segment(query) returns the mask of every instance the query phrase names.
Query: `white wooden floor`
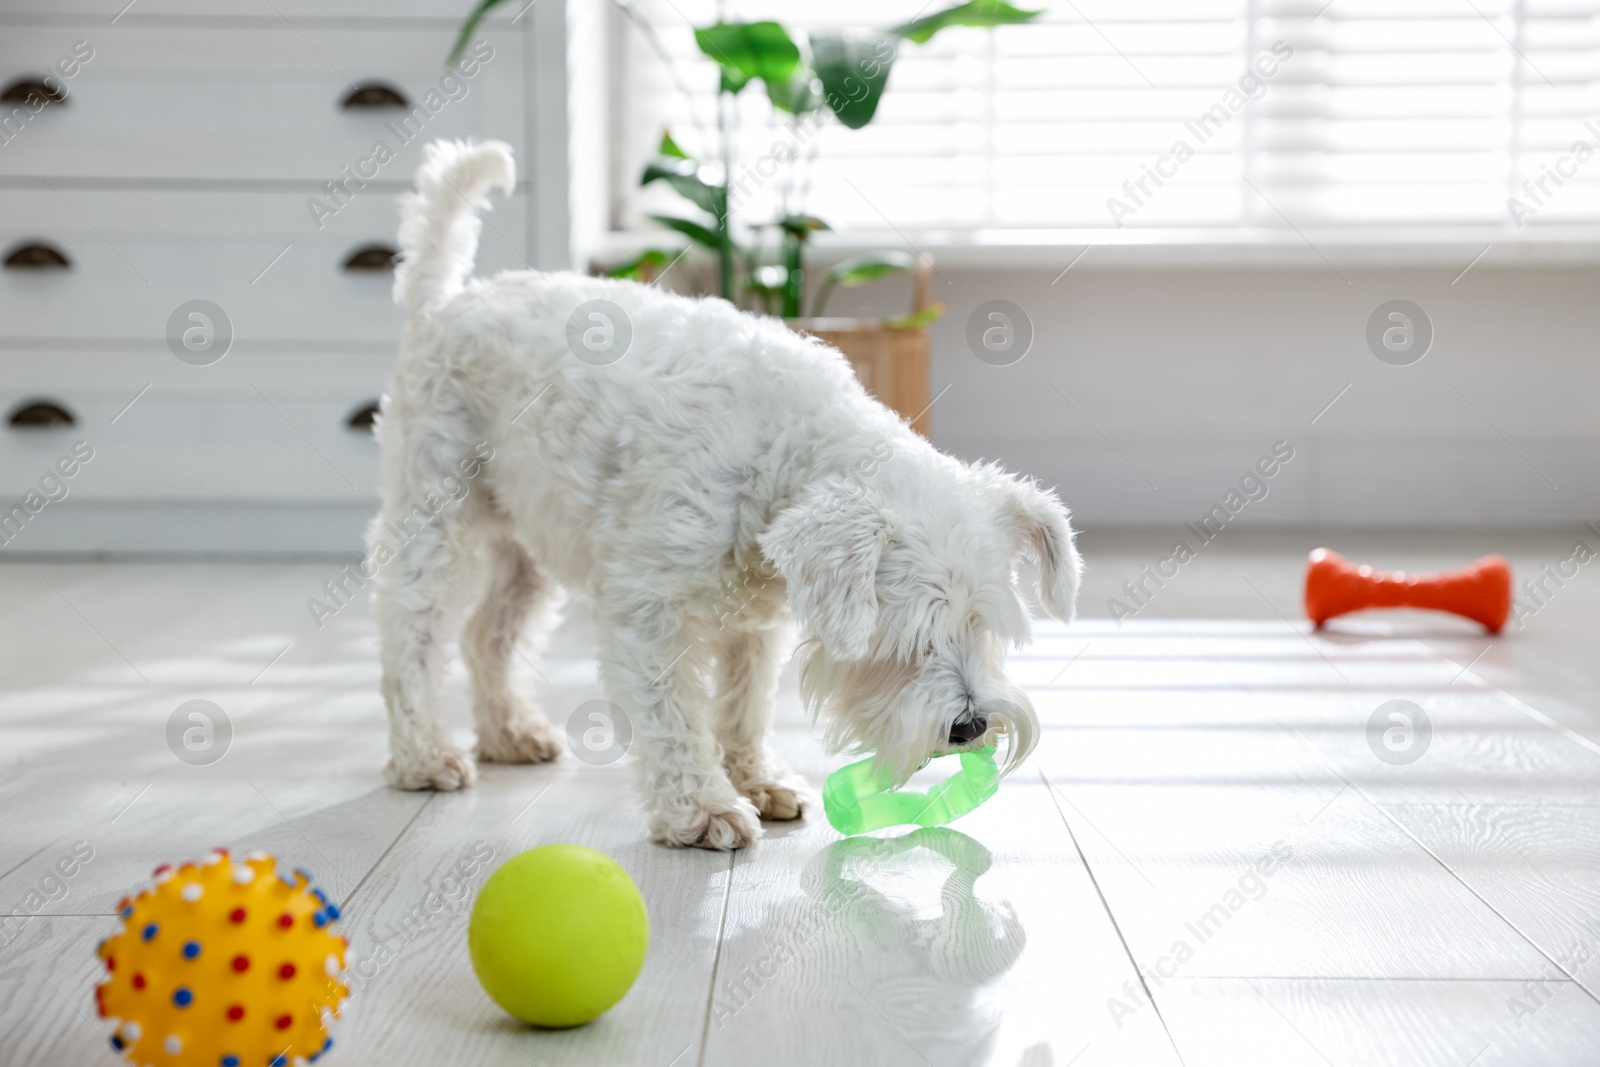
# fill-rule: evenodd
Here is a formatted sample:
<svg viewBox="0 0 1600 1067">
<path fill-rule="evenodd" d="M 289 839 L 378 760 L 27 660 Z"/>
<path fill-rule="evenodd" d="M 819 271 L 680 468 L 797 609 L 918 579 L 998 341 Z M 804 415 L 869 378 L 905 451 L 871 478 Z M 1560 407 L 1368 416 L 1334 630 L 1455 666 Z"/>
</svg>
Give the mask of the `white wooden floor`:
<svg viewBox="0 0 1600 1067">
<path fill-rule="evenodd" d="M 459 795 L 397 794 L 379 781 L 385 745 L 372 624 L 359 602 L 316 631 L 304 604 L 340 564 L 13 564 L 0 568 L 0 911 L 26 914 L 0 924 L 0 1063 L 16 1066 L 114 1063 L 93 1015 L 94 944 L 112 928 L 112 903 L 162 861 L 198 856 L 213 844 L 266 848 L 309 868 L 343 905 L 356 953 L 366 953 L 332 1064 L 836 1065 L 1389 1064 L 1455 1066 L 1600 1063 L 1600 722 L 1575 695 L 1595 680 L 1593 592 L 1577 589 L 1523 630 L 1491 642 L 1463 624 L 1391 614 L 1309 634 L 1295 602 L 1304 539 L 1288 538 L 1200 561 L 1136 622 L 1051 625 L 1013 663 L 1050 727 L 1037 755 L 988 805 L 949 828 L 844 841 L 819 817 L 771 828 L 756 848 L 734 856 L 663 850 L 646 842 L 624 765 L 486 769 L 477 788 Z M 640 981 L 616 1009 L 586 1028 L 550 1034 L 514 1025 L 477 988 L 465 950 L 466 898 L 451 875 L 462 857 L 487 844 L 498 859 L 555 840 L 607 851 L 632 873 L 649 905 L 653 941 Z M 557 720 L 598 693 L 586 624 L 575 618 L 560 631 L 544 665 L 543 704 Z M 166 720 L 180 703 L 198 697 L 223 707 L 235 731 L 228 755 L 209 767 L 181 763 L 167 747 Z M 1390 698 L 1417 702 L 1432 721 L 1431 747 L 1411 764 L 1385 763 L 1367 745 L 1368 716 Z M 1084 611 L 1103 616 L 1103 597 L 1150 559 L 1133 541 L 1095 551 Z M 816 786 L 835 765 L 810 737 L 788 686 L 780 745 Z M 94 857 L 65 882 L 47 873 L 81 841 Z M 1452 562 L 1391 538 L 1392 562 Z M 463 679 L 456 670 L 451 697 L 466 727 Z"/>
</svg>

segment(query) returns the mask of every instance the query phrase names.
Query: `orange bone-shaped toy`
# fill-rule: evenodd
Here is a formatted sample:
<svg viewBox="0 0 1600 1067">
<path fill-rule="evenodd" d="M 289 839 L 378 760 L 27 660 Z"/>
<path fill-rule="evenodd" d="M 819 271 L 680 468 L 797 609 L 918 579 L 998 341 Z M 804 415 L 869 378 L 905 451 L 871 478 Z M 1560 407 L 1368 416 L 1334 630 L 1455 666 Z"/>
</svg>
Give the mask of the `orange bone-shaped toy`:
<svg viewBox="0 0 1600 1067">
<path fill-rule="evenodd" d="M 1455 571 L 1419 574 L 1377 571 L 1369 566 L 1352 564 L 1330 549 L 1318 548 L 1310 554 L 1306 573 L 1305 606 L 1308 617 L 1319 627 L 1335 616 L 1370 608 L 1405 607 L 1446 611 L 1477 621 L 1493 633 L 1498 633 L 1510 616 L 1512 599 L 1511 567 L 1506 559 L 1498 555 L 1485 556 L 1468 567 Z"/>
</svg>

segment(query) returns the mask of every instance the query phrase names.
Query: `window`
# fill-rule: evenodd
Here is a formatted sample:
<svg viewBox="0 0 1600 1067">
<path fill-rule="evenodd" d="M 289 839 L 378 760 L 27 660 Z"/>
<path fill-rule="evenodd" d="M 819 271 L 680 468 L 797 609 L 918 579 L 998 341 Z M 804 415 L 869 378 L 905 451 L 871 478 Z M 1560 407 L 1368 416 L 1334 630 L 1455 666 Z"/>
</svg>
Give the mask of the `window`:
<svg viewBox="0 0 1600 1067">
<path fill-rule="evenodd" d="M 1211 230 L 1346 228 L 1568 227 L 1600 220 L 1600 0 L 1335 0 L 1320 11 L 1323 0 L 1058 0 L 1034 23 L 991 30 L 949 29 L 924 46 L 903 44 L 875 121 L 857 132 L 830 121 L 804 141 L 799 164 L 760 182 L 737 209 L 743 223 L 770 219 L 785 194 L 834 226 L 910 232 L 1138 227 Z M 623 23 L 624 119 L 618 151 L 618 223 L 630 228 L 672 200 L 662 189 L 638 190 L 637 174 L 666 126 L 694 156 L 716 158 L 716 70 L 696 50 L 691 27 L 717 21 L 711 0 L 634 0 L 635 20 L 647 23 L 672 63 L 669 71 L 638 26 Z M 864 5 L 833 0 L 735 0 L 723 8 L 727 20 L 777 19 L 794 30 L 892 24 L 916 15 L 920 2 Z M 738 98 L 737 159 L 749 167 L 793 135 L 754 86 Z"/>
</svg>

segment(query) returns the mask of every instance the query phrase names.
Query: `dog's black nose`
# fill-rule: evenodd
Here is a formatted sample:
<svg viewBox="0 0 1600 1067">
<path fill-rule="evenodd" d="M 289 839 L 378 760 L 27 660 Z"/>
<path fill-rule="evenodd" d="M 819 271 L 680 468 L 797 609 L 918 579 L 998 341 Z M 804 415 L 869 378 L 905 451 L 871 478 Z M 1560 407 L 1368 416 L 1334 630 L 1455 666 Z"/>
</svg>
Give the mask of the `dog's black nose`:
<svg viewBox="0 0 1600 1067">
<path fill-rule="evenodd" d="M 974 718 L 959 720 L 953 723 L 949 735 L 949 742 L 954 745 L 962 745 L 967 744 L 983 736 L 987 730 L 987 718 L 981 715 Z"/>
</svg>

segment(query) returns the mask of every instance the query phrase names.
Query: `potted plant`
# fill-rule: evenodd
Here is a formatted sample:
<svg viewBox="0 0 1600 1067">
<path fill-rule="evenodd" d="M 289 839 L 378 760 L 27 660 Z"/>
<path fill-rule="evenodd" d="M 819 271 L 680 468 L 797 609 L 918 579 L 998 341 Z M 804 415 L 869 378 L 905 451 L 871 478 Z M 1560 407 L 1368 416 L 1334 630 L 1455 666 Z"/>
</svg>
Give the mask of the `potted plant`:
<svg viewBox="0 0 1600 1067">
<path fill-rule="evenodd" d="M 809 238 L 828 224 L 804 211 L 803 193 L 789 180 L 778 216 L 752 224 L 746 237 L 736 229 L 738 174 L 728 119 L 734 98 L 759 82 L 775 112 L 786 116 L 796 135 L 831 116 L 848 128 L 859 129 L 872 122 L 900 46 L 925 43 L 949 26 L 989 27 L 1030 21 L 1041 12 L 1021 10 L 1002 0 L 971 0 L 887 29 L 816 32 L 797 37 L 776 21 L 722 22 L 694 29 L 698 48 L 719 70 L 717 161 L 693 159 L 667 131 L 641 177 L 641 185 L 665 183 L 695 210 L 687 215 L 651 215 L 652 219 L 708 252 L 716 265 L 716 293 L 737 305 L 783 316 L 795 329 L 821 337 L 845 353 L 868 389 L 927 433 L 929 339 L 926 327 L 944 308 L 928 301 L 930 265 L 902 252 L 876 252 L 839 263 L 819 280 L 809 316 L 804 314 Z M 884 276 L 918 270 L 910 314 L 877 319 L 826 318 L 827 299 L 838 286 L 857 287 Z M 651 248 L 605 272 L 613 276 L 649 280 L 681 257 L 686 249 Z M 481 0 L 460 30 L 452 56 L 465 49 L 484 14 L 507 0 Z M 664 62 L 671 63 L 643 22 L 644 36 Z M 615 0 L 629 19 L 639 19 L 627 0 Z M 793 169 L 799 153 L 778 163 Z M 767 234 L 776 234 L 776 249 L 770 249 Z"/>
</svg>

